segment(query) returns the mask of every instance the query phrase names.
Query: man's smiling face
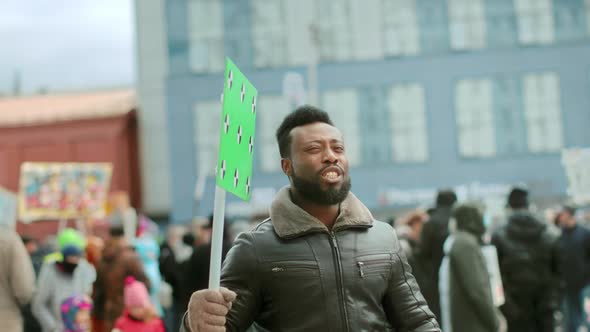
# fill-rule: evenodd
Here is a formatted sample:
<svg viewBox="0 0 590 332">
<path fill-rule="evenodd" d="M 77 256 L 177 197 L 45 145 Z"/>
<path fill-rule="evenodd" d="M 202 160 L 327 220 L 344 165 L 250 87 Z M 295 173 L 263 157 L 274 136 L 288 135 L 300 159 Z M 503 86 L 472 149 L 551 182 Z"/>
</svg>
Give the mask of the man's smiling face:
<svg viewBox="0 0 590 332">
<path fill-rule="evenodd" d="M 346 158 L 342 135 L 338 129 L 328 124 L 320 122 L 297 127 L 291 130 L 291 138 L 290 157 L 284 159 L 283 170 L 290 178 L 294 190 L 305 199 L 320 205 L 333 205 L 342 202 L 347 196 L 351 186 L 351 182 L 348 171 L 348 162 Z"/>
</svg>

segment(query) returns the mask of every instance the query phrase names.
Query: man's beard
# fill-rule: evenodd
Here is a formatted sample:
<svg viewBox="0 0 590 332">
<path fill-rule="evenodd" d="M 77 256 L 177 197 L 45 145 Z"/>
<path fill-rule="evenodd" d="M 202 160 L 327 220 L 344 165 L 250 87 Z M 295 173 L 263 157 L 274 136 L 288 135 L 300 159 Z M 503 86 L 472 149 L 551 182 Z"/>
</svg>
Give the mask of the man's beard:
<svg viewBox="0 0 590 332">
<path fill-rule="evenodd" d="M 293 172 L 291 176 L 293 187 L 303 198 L 311 202 L 321 205 L 333 205 L 341 203 L 347 197 L 351 187 L 351 181 L 349 176 L 345 177 L 341 186 L 338 190 L 336 187 L 330 187 L 326 190 L 323 190 L 320 183 L 312 181 L 299 177 Z"/>
</svg>

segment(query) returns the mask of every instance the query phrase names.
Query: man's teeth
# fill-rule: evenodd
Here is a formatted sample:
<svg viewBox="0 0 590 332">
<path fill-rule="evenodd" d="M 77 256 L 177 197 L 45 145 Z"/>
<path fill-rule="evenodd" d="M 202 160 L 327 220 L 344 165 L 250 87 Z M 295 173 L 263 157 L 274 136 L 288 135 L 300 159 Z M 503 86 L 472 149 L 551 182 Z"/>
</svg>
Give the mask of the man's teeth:
<svg viewBox="0 0 590 332">
<path fill-rule="evenodd" d="M 329 172 L 327 172 L 324 176 L 325 178 L 332 179 L 336 179 L 338 177 L 338 173 L 333 171 Z"/>
</svg>

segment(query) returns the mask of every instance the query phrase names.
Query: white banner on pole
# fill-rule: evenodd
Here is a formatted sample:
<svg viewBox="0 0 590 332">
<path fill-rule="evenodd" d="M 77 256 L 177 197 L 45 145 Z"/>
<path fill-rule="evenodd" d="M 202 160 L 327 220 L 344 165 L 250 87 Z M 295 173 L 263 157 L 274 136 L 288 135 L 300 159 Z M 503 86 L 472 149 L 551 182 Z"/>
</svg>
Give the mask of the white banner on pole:
<svg viewBox="0 0 590 332">
<path fill-rule="evenodd" d="M 576 204 L 585 204 L 590 203 L 590 148 L 572 148 L 562 150 L 562 164 L 564 167 L 568 183 L 567 193 Z"/>
</svg>

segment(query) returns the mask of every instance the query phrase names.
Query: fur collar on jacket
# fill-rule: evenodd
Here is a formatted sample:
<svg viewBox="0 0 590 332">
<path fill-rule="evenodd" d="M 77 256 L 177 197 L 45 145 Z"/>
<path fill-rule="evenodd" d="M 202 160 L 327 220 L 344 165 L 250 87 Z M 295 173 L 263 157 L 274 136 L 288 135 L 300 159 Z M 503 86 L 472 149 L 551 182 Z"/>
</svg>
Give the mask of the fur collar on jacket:
<svg viewBox="0 0 590 332">
<path fill-rule="evenodd" d="M 292 202 L 290 194 L 289 187 L 283 187 L 277 194 L 270 208 L 270 218 L 276 233 L 280 237 L 285 239 L 294 238 L 308 233 L 317 232 L 329 232 L 326 226 L 317 219 Z M 367 207 L 350 192 L 347 197 L 340 205 L 340 212 L 333 227 L 334 231 L 340 229 L 354 227 L 368 228 L 372 227 L 373 217 Z"/>
</svg>

